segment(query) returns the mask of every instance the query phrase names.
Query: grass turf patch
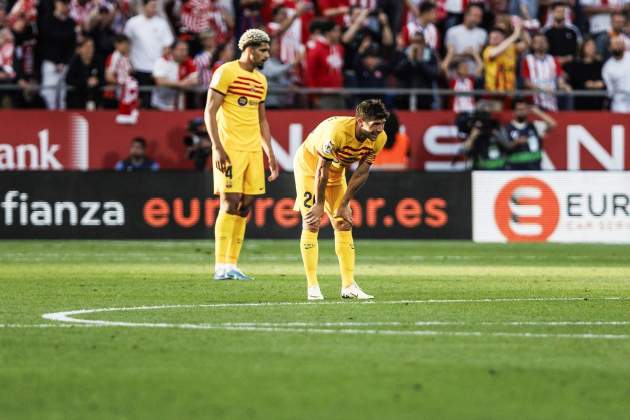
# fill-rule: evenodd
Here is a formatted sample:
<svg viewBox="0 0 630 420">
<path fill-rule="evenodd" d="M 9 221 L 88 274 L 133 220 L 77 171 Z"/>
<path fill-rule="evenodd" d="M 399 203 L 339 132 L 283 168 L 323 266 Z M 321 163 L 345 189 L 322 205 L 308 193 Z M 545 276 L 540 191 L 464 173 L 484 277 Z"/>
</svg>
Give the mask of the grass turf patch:
<svg viewBox="0 0 630 420">
<path fill-rule="evenodd" d="M 381 303 L 306 304 L 220 307 L 202 306 L 229 303 L 304 302 L 306 290 L 297 241 L 246 241 L 240 267 L 257 279 L 253 282 L 212 282 L 212 243 L 208 241 L 8 241 L 0 243 L 0 324 L 57 324 L 41 318 L 44 313 L 90 308 L 131 307 L 146 305 L 192 305 L 186 308 L 86 314 L 77 318 L 140 323 L 269 325 L 293 331 L 106 327 L 98 328 L 0 328 L 0 419 L 85 418 L 258 418 L 262 419 L 329 418 L 357 419 L 408 418 L 625 418 L 630 407 L 630 339 L 576 338 L 561 335 L 630 335 L 630 325 L 609 323 L 630 320 L 630 300 L 605 300 L 610 297 L 630 298 L 630 247 L 595 245 L 484 245 L 461 242 L 375 241 L 357 240 L 357 281 Z M 339 280 L 332 242 L 320 241 L 320 279 L 327 302 L 339 301 Z M 482 333 L 478 336 L 440 335 L 403 335 L 415 331 Z M 382 303 L 402 300 L 464 300 L 457 303 Z M 580 298 L 576 300 L 544 300 L 563 297 Z M 424 325 L 428 320 L 451 324 Z M 488 298 L 507 301 L 470 302 Z M 552 325 L 548 322 L 573 322 L 569 325 Z M 516 300 L 540 296 L 540 301 Z M 312 329 L 327 329 L 331 333 L 317 333 Z"/>
</svg>

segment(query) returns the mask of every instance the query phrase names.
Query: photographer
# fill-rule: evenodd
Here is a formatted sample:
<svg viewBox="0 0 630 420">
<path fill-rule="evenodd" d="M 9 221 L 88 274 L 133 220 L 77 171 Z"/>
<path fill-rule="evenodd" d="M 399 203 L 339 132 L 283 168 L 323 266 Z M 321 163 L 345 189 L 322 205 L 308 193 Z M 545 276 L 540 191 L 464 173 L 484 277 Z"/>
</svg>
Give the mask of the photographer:
<svg viewBox="0 0 630 420">
<path fill-rule="evenodd" d="M 460 154 L 473 160 L 473 170 L 501 170 L 505 168 L 506 162 L 506 155 L 510 149 L 510 145 L 505 132 L 502 130 L 498 121 L 492 118 L 490 113 L 484 105 L 481 103 L 477 110 L 471 114 L 464 113 L 458 114 L 456 122 L 460 137 L 465 139 L 461 147 Z"/>
<path fill-rule="evenodd" d="M 543 138 L 549 130 L 553 129 L 557 124 L 555 120 L 549 115 L 536 106 L 530 107 L 524 99 L 516 99 L 514 106 L 514 115 L 513 120 L 504 128 L 510 144 L 510 148 L 507 158 L 507 169 L 512 170 L 540 170 L 541 168 Z M 532 122 L 527 120 L 530 113 L 541 119 Z"/>
<path fill-rule="evenodd" d="M 207 167 L 208 158 L 211 156 L 212 146 L 203 118 L 199 117 L 190 121 L 188 125 L 188 133 L 183 141 L 186 148 L 186 155 L 187 159 L 192 160 L 197 171 L 204 171 Z"/>
</svg>

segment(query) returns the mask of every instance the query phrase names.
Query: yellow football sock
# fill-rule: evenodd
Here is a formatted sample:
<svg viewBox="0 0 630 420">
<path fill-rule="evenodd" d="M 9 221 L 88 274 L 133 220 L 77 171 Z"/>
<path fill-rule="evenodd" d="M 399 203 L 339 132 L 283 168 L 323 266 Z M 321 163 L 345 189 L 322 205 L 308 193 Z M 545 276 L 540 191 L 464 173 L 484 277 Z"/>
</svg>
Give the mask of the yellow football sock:
<svg viewBox="0 0 630 420">
<path fill-rule="evenodd" d="M 317 275 L 318 257 L 318 232 L 312 232 L 308 230 L 302 230 L 300 241 L 300 248 L 307 279 L 308 287 L 318 285 Z"/>
<path fill-rule="evenodd" d="M 342 281 L 342 287 L 349 287 L 354 281 L 355 254 L 355 250 L 351 231 L 341 231 L 335 230 L 335 251 L 337 255 L 339 263 Z"/>
<path fill-rule="evenodd" d="M 241 251 L 242 246 L 246 228 L 246 217 L 234 216 L 234 225 L 232 235 L 229 242 L 227 258 L 227 263 L 236 265 Z"/>
<path fill-rule="evenodd" d="M 220 210 L 215 225 L 215 260 L 216 264 L 223 264 L 227 263 L 228 248 L 231 240 L 234 228 L 234 221 L 237 216 L 226 213 L 224 210 Z"/>
</svg>

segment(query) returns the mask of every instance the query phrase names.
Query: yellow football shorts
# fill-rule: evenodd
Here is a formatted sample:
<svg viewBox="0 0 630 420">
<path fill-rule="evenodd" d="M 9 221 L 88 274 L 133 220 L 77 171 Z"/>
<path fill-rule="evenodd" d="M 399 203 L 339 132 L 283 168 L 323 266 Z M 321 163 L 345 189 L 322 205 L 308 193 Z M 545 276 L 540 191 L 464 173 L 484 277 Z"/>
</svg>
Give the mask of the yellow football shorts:
<svg viewBox="0 0 630 420">
<path fill-rule="evenodd" d="M 314 174 L 305 174 L 300 165 L 294 162 L 294 174 L 296 189 L 296 198 L 294 210 L 299 211 L 304 217 L 315 202 L 315 179 Z M 326 187 L 324 209 L 332 221 L 335 213 L 339 207 L 347 188 L 345 176 L 342 172 L 340 182 L 329 183 Z"/>
<path fill-rule="evenodd" d="M 213 181 L 215 194 L 224 193 L 241 193 L 249 195 L 259 195 L 265 193 L 265 175 L 262 150 L 254 152 L 230 150 L 226 149 L 230 161 L 230 165 L 225 173 L 218 170 L 213 159 Z"/>
</svg>

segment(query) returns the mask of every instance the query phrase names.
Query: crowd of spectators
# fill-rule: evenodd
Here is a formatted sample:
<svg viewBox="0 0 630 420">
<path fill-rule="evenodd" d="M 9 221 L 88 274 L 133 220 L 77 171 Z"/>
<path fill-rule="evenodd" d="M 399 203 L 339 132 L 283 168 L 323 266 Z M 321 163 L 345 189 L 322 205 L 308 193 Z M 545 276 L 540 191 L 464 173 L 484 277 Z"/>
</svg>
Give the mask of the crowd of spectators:
<svg viewBox="0 0 630 420">
<path fill-rule="evenodd" d="M 610 105 L 613 111 L 630 112 L 630 56 L 630 0 L 429 0 L 0 0 L 0 106 L 21 108 L 44 107 L 51 109 L 78 108 L 87 109 L 132 106 L 138 99 L 143 106 L 164 110 L 202 107 L 206 98 L 191 91 L 205 92 L 213 72 L 221 64 L 237 57 L 236 39 L 246 30 L 253 27 L 265 29 L 272 36 L 271 57 L 263 70 L 269 80 L 270 92 L 267 104 L 270 108 L 300 107 L 345 108 L 364 98 L 360 95 L 295 95 L 297 87 L 326 88 L 422 88 L 426 89 L 449 88 L 461 93 L 455 98 L 426 92 L 411 99 L 419 109 L 452 109 L 462 112 L 473 108 L 478 97 L 465 95 L 471 90 L 487 90 L 483 98 L 508 107 L 511 99 L 502 93 L 523 89 L 537 91 L 530 99 L 543 110 L 572 109 L 602 109 Z M 408 95 L 380 95 L 388 106 L 403 110 L 411 105 Z M 574 90 L 607 91 L 610 99 L 594 96 L 555 95 Z M 8 84 L 20 86 L 18 90 L 1 89 Z"/>
</svg>

